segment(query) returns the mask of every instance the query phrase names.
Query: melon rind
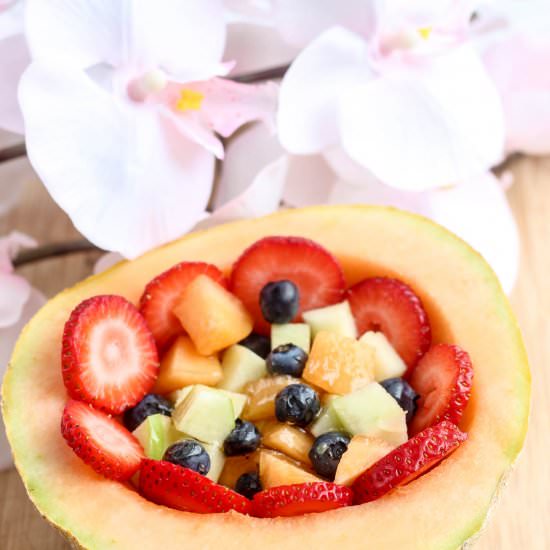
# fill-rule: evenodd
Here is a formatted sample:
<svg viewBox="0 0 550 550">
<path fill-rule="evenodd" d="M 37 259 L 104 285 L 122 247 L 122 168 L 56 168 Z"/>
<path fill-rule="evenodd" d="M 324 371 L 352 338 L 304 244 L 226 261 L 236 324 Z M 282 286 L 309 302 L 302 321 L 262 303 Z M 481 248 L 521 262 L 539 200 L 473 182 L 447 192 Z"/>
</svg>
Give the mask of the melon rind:
<svg viewBox="0 0 550 550">
<path fill-rule="evenodd" d="M 262 550 L 302 550 L 306 548 L 350 548 L 456 550 L 481 528 L 496 492 L 522 447 L 527 428 L 530 396 L 530 376 L 526 353 L 514 315 L 493 271 L 476 251 L 448 231 L 424 218 L 385 207 L 355 206 L 333 206 L 284 211 L 264 218 L 234 223 L 195 233 L 87 280 L 59 294 L 41 309 L 22 332 L 11 359 L 2 390 L 4 420 L 17 467 L 29 495 L 41 514 L 81 547 L 95 550 L 179 548 L 189 544 L 197 548 L 251 549 L 261 545 Z M 420 294 L 432 321 L 435 341 L 456 343 L 470 352 L 475 370 L 473 395 L 462 425 L 470 434 L 467 442 L 433 471 L 377 501 L 350 508 L 292 518 L 256 519 L 234 513 L 202 516 L 173 510 L 152 504 L 139 496 L 131 487 L 99 477 L 73 454 L 60 436 L 59 423 L 66 396 L 60 372 L 60 346 L 62 327 L 71 310 L 83 299 L 100 293 L 119 293 L 136 303 L 147 280 L 181 260 L 211 262 L 227 270 L 243 249 L 261 237 L 271 235 L 296 235 L 312 238 L 329 249 L 341 262 L 350 285 L 366 276 L 385 275 L 402 278 Z"/>
</svg>

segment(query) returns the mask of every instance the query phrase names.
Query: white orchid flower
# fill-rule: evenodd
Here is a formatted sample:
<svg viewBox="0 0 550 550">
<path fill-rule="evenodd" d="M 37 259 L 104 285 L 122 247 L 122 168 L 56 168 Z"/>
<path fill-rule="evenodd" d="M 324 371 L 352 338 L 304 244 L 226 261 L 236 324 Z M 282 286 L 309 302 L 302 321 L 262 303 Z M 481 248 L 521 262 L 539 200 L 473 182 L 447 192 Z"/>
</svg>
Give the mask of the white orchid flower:
<svg viewBox="0 0 550 550">
<path fill-rule="evenodd" d="M 221 178 L 226 192 L 239 193 L 239 189 L 263 174 L 266 187 L 283 188 L 283 201 L 286 206 L 297 207 L 321 204 L 346 204 L 360 203 L 392 206 L 417 213 L 432 219 L 459 235 L 486 258 L 497 274 L 505 291 L 509 293 L 513 288 L 517 275 L 519 260 L 519 238 L 516 224 L 505 194 L 505 185 L 490 172 L 483 172 L 455 186 L 419 192 L 399 190 L 381 183 L 372 173 L 350 159 L 341 148 L 334 148 L 322 154 L 302 155 L 290 155 L 285 152 L 275 137 L 259 124 L 254 124 L 234 137 L 227 147 L 225 160 L 222 167 Z M 286 170 L 275 170 L 284 163 Z M 272 182 L 267 183 L 265 179 L 267 173 Z"/>
<path fill-rule="evenodd" d="M 28 0 L 26 8 L 26 33 L 33 61 L 21 79 L 19 96 L 24 118 L 29 159 L 54 199 L 69 215 L 77 228 L 97 246 L 131 257 L 179 236 L 205 217 L 214 178 L 215 157 L 223 158 L 223 147 L 218 135 L 226 137 L 242 124 L 254 119 L 270 120 L 275 106 L 275 85 L 248 86 L 221 79 L 233 65 L 221 62 L 225 40 L 225 20 L 221 0 L 167 0 L 161 4 L 145 0 Z"/>
<path fill-rule="evenodd" d="M 36 241 L 21 233 L 13 232 L 11 234 L 0 239 L 0 380 L 4 374 L 15 343 L 21 331 L 25 325 L 45 301 L 45 297 L 37 290 L 31 287 L 29 283 L 22 277 L 14 273 L 12 261 L 20 249 L 36 246 Z M 5 434 L 3 423 L 0 418 L 0 470 L 10 466 L 12 461 L 9 446 Z"/>
<path fill-rule="evenodd" d="M 488 4 L 478 11 L 474 21 L 475 41 L 487 69 L 501 96 L 504 109 L 506 132 L 506 152 L 522 152 L 530 154 L 550 154 L 550 4 L 545 0 L 535 0 L 528 2 L 509 0 L 500 0 Z"/>
<path fill-rule="evenodd" d="M 23 121 L 17 101 L 17 88 L 20 77 L 30 62 L 30 57 L 23 33 L 23 13 L 24 9 L 22 0 L 0 0 L 0 128 L 19 134 L 23 134 Z"/>
<path fill-rule="evenodd" d="M 418 191 L 459 183 L 485 171 L 503 157 L 504 129 L 502 108 L 498 94 L 473 46 L 465 42 L 472 7 L 470 2 L 446 0 L 424 0 L 412 3 L 401 0 L 390 0 L 386 2 L 374 2 L 373 23 L 365 26 L 361 34 L 340 26 L 326 30 L 305 48 L 292 64 L 281 85 L 278 127 L 282 144 L 289 153 L 307 155 L 341 147 L 351 159 L 371 172 L 384 183 L 403 190 Z"/>
</svg>

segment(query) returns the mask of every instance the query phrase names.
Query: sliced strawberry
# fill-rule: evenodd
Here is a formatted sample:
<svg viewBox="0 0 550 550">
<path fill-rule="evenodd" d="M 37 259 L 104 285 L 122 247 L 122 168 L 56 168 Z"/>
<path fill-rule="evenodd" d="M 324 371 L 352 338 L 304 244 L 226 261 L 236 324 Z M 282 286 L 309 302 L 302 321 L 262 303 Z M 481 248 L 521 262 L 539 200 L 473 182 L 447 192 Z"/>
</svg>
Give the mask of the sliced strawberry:
<svg viewBox="0 0 550 550">
<path fill-rule="evenodd" d="M 71 397 L 91 404 L 95 407 L 114 414 L 119 414 L 129 407 L 136 405 L 153 386 L 158 375 L 159 361 L 154 339 L 143 318 L 135 307 L 123 297 L 111 295 L 93 297 L 84 301 L 74 309 L 65 325 L 62 344 L 62 372 L 65 385 Z"/>
<path fill-rule="evenodd" d="M 356 284 L 348 290 L 348 299 L 355 319 L 359 334 L 369 331 L 382 331 L 407 365 L 408 369 L 406 376 L 410 375 L 417 362 L 428 349 L 431 343 L 431 329 L 428 317 L 420 299 L 407 284 L 395 279 L 380 277 L 366 279 Z"/>
<path fill-rule="evenodd" d="M 144 454 L 142 447 L 134 436 L 113 418 L 87 404 L 74 400 L 69 400 L 64 409 L 61 422 L 61 432 L 68 444 L 81 459 L 98 473 L 108 478 L 118 480 L 126 480 L 133 476 L 140 467 Z"/>
<path fill-rule="evenodd" d="M 163 350 L 170 344 L 174 337 L 184 332 L 180 322 L 172 312 L 176 302 L 188 284 L 197 276 L 203 274 L 208 276 L 225 287 L 227 287 L 227 280 L 219 269 L 213 265 L 201 262 L 181 262 L 151 280 L 146 286 L 140 300 L 140 310 L 153 334 L 159 350 Z"/>
<path fill-rule="evenodd" d="M 262 517 L 295 516 L 310 513 L 322 512 L 351 505 L 353 498 L 353 492 L 347 487 L 328 482 L 314 482 L 274 487 L 255 494 L 253 498 L 253 516 Z"/>
<path fill-rule="evenodd" d="M 417 405 L 417 411 L 410 426 L 411 433 L 415 434 L 442 420 L 447 420 L 457 425 L 469 400 L 473 377 L 473 367 L 468 353 L 455 345 L 439 344 L 432 347 L 422 358 L 415 369 L 410 380 L 411 385 L 420 396 Z"/>
<path fill-rule="evenodd" d="M 232 510 L 245 514 L 250 513 L 251 501 L 234 491 L 214 482 L 193 470 L 179 466 L 169 462 L 146 459 L 142 464 L 139 479 L 139 486 L 141 494 L 152 502 L 180 510 L 196 513 L 220 513 Z"/>
<path fill-rule="evenodd" d="M 300 307 L 296 318 L 299 318 L 302 312 L 336 303 L 342 300 L 345 288 L 345 283 L 342 270 L 337 260 L 324 248 L 311 240 L 299 237 L 284 237 L 274 236 L 261 239 L 246 249 L 234 265 L 231 277 L 230 288 L 242 301 L 254 318 L 256 333 L 269 334 L 269 325 L 263 318 L 259 303 L 260 292 L 267 283 L 282 280 L 291 280 L 299 288 Z"/>
<path fill-rule="evenodd" d="M 357 478 L 352 487 L 354 494 L 354 504 L 360 504 L 376 500 L 398 486 L 407 484 L 437 464 L 455 450 L 467 438 L 467 434 L 462 432 L 452 423 L 445 421 L 428 428 L 392 451 L 373 465 Z"/>
</svg>

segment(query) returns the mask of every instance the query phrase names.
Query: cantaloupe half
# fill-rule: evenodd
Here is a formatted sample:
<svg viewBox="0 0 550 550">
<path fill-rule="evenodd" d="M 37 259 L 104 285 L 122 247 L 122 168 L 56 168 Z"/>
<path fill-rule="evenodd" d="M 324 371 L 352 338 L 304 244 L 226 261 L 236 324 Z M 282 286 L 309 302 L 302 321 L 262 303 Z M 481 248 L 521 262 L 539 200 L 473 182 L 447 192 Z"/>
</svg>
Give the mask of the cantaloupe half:
<svg viewBox="0 0 550 550">
<path fill-rule="evenodd" d="M 354 548 L 444 550 L 457 549 L 480 529 L 498 489 L 522 447 L 528 420 L 530 385 L 528 362 L 516 320 L 492 270 L 480 256 L 460 239 L 424 218 L 382 207 L 344 206 L 285 211 L 261 219 L 238 222 L 194 234 L 149 253 L 134 262 L 123 263 L 58 295 L 43 307 L 24 330 L 15 349 L 3 387 L 3 414 L 17 467 L 34 504 L 46 518 L 81 546 L 91 549 L 166 550 L 181 547 L 268 550 L 316 548 Z M 267 235 L 296 235 L 315 239 L 340 259 L 349 284 L 371 275 L 397 276 L 412 285 L 423 299 L 433 324 L 435 340 L 456 343 L 470 352 L 475 368 L 474 391 L 462 426 L 470 437 L 453 455 L 427 474 L 375 502 L 334 511 L 291 518 L 257 519 L 232 513 L 221 515 L 197 515 L 172 510 L 148 502 L 128 486 L 101 478 L 75 456 L 60 436 L 59 422 L 66 395 L 60 372 L 60 344 L 63 325 L 74 305 L 95 294 L 119 293 L 136 303 L 147 280 L 181 260 L 211 262 L 227 270 L 246 246 Z"/>
</svg>

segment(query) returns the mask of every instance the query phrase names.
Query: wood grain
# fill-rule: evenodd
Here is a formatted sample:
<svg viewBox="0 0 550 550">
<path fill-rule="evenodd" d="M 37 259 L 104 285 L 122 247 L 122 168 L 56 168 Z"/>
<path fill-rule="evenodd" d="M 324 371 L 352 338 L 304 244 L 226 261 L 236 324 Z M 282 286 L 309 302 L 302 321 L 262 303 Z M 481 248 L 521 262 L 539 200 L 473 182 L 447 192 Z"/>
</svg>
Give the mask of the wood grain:
<svg viewBox="0 0 550 550">
<path fill-rule="evenodd" d="M 510 166 L 517 180 L 508 194 L 519 227 L 522 241 L 522 261 L 518 283 L 511 299 L 522 327 L 530 357 L 533 377 L 533 399 L 531 423 L 526 446 L 509 480 L 508 486 L 494 510 L 491 520 L 475 545 L 476 550 L 514 550 L 521 547 L 530 550 L 548 550 L 550 546 L 550 531 L 547 524 L 550 513 L 550 469 L 548 465 L 550 448 L 550 374 L 544 367 L 550 364 L 550 325 L 547 319 L 550 310 L 550 158 L 537 159 L 525 158 L 516 161 Z M 16 210 L 0 220 L 0 235 L 14 229 L 22 230 L 34 236 L 41 243 L 79 236 L 71 223 L 52 201 L 34 176 L 26 160 L 20 160 L 0 168 L 0 183 L 7 181 L 24 181 L 23 197 Z M 64 550 L 70 548 L 60 535 L 41 518 L 28 499 L 16 471 L 0 472 L 0 549 L 5 550 Z M 20 271 L 50 296 L 89 274 L 96 255 L 88 254 L 48 261 L 24 268 Z"/>
</svg>

